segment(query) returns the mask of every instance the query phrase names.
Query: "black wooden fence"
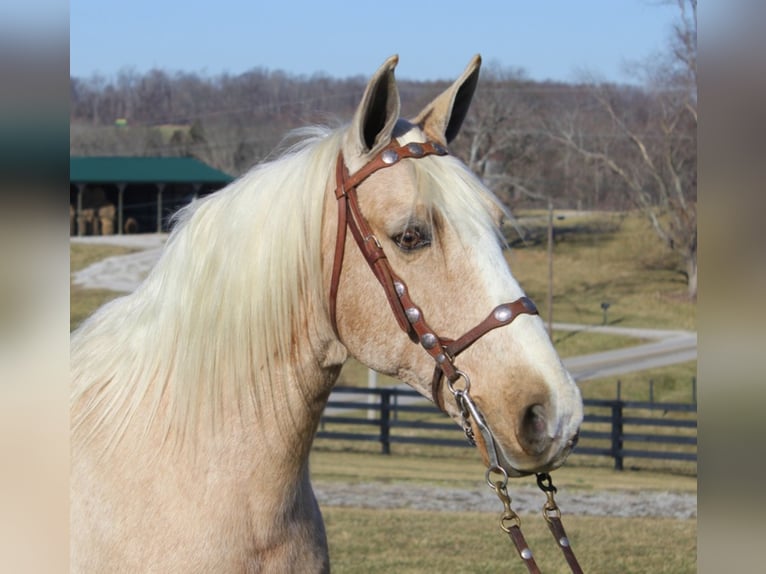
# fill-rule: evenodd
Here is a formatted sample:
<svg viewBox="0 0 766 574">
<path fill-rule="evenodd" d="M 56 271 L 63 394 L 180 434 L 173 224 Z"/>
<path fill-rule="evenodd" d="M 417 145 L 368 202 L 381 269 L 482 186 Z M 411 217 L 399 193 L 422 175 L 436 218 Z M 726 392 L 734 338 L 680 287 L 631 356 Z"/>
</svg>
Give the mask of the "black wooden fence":
<svg viewBox="0 0 766 574">
<path fill-rule="evenodd" d="M 580 434 L 580 440 L 573 454 L 613 457 L 615 469 L 622 470 L 625 458 L 632 457 L 653 459 L 697 461 L 697 420 L 695 403 L 674 403 L 584 399 L 585 415 Z M 438 412 L 432 404 L 423 401 L 421 395 L 412 390 L 397 388 L 379 388 L 337 387 L 330 400 L 321 421 L 317 438 L 380 442 L 382 454 L 390 454 L 392 443 L 411 443 L 459 447 L 470 446 L 455 423 L 443 415 L 437 416 Z"/>
</svg>

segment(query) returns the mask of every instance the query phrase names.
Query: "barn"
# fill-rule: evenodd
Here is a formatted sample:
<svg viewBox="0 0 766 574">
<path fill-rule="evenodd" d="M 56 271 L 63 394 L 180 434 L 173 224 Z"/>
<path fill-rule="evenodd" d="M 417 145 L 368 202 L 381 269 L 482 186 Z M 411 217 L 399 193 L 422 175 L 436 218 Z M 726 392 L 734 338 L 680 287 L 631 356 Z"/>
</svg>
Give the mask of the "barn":
<svg viewBox="0 0 766 574">
<path fill-rule="evenodd" d="M 194 158 L 183 157 L 85 157 L 70 156 L 70 235 L 101 235 L 162 232 L 168 230 L 170 216 L 192 200 L 214 192 L 232 181 L 233 177 Z"/>
</svg>

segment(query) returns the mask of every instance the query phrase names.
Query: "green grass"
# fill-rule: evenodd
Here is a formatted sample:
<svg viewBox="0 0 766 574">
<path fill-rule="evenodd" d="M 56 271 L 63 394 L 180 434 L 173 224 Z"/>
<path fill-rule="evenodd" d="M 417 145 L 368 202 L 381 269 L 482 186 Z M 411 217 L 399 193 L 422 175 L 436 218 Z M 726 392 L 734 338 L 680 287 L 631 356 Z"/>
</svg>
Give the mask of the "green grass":
<svg viewBox="0 0 766 574">
<path fill-rule="evenodd" d="M 498 513 L 476 512 L 435 512 L 404 509 L 321 508 L 326 522 L 333 572 L 526 572 L 507 537 L 497 526 L 501 507 L 498 502 Z M 624 518 L 564 515 L 564 523 L 580 562 L 586 572 L 644 572 L 673 573 L 694 572 L 696 568 L 696 521 L 661 518 Z M 475 449 L 443 448 L 420 445 L 395 445 L 393 455 L 385 456 L 373 452 L 377 445 L 352 446 L 371 450 L 366 452 L 344 450 L 341 442 L 319 440 L 311 453 L 312 480 L 317 483 L 328 482 L 385 484 L 390 483 L 440 486 L 475 489 L 484 487 L 484 467 Z M 568 464 L 553 473 L 554 482 L 561 492 L 574 497 L 578 491 L 667 491 L 696 494 L 696 476 L 677 472 L 616 471 L 606 464 L 577 464 L 574 456 Z M 526 514 L 522 516 L 522 529 L 544 572 L 569 572 L 539 514 Z M 509 487 L 512 495 L 514 484 L 533 484 L 533 478 L 514 479 Z"/>
<path fill-rule="evenodd" d="M 76 272 L 96 262 L 111 256 L 129 254 L 137 251 L 136 249 L 122 246 L 95 244 L 89 244 L 70 242 L 70 272 Z"/>
<path fill-rule="evenodd" d="M 527 572 L 507 535 L 499 529 L 497 516 L 488 513 L 470 512 L 428 512 L 404 509 L 383 511 L 368 509 L 334 508 L 323 508 L 329 542 L 332 568 L 334 573 L 431 573 L 451 572 L 472 573 L 501 572 Z M 597 573 L 680 574 L 696 572 L 696 520 L 565 516 L 565 526 L 573 548 L 584 571 Z M 548 573 L 570 572 L 541 516 L 524 516 L 522 520 L 522 529 L 542 571 Z"/>
<path fill-rule="evenodd" d="M 560 331 L 554 329 L 552 340 L 555 347 L 559 355 L 563 358 L 629 347 L 645 342 L 643 339 L 632 337 L 583 331 Z"/>
<path fill-rule="evenodd" d="M 124 293 L 100 289 L 85 289 L 71 284 L 70 289 L 70 332 L 77 328 L 81 323 L 97 309 L 106 303 L 120 296 L 124 295 Z"/>
<path fill-rule="evenodd" d="M 321 508 L 326 522 L 333 572 L 526 572 L 508 538 L 498 527 L 499 504 L 497 513 L 420 511 L 408 509 Z M 586 572 L 683 573 L 696 571 L 696 519 L 591 517 L 564 514 L 564 523 L 579 560 Z M 312 480 L 317 483 L 328 482 L 426 485 L 476 489 L 484 487 L 484 467 L 476 450 L 418 445 L 393 445 L 393 455 L 383 456 L 377 453 L 378 445 L 318 440 L 311 454 Z M 636 471 L 629 468 L 621 472 L 613 470 L 610 459 L 573 456 L 566 465 L 552 473 L 559 492 L 575 497 L 578 491 L 676 492 L 697 493 L 696 474 L 691 470 Z M 539 514 L 524 514 L 522 518 L 523 531 L 543 572 L 569 572 Z M 533 478 L 513 479 L 509 489 L 513 495 L 513 484 L 533 484 Z"/>
<path fill-rule="evenodd" d="M 473 488 L 483 485 L 485 468 L 476 449 L 415 444 L 394 444 L 391 455 L 380 455 L 380 444 L 317 439 L 311 454 L 310 463 L 312 480 L 323 482 L 338 481 L 348 483 L 406 483 Z M 628 469 L 619 472 L 613 469 L 611 459 L 573 455 L 564 466 L 553 472 L 554 483 L 561 489 L 600 490 L 624 490 L 697 492 L 696 474 L 687 466 L 686 470 L 668 469 L 646 472 Z M 453 438 L 462 436 L 456 432 Z M 519 479 L 531 483 L 531 479 Z"/>
<path fill-rule="evenodd" d="M 644 219 L 639 214 L 596 214 L 583 217 L 568 217 L 555 223 L 557 231 L 554 253 L 554 321 L 599 325 L 603 320 L 602 302 L 609 302 L 608 324 L 653 328 L 696 329 L 696 305 L 687 299 L 685 279 L 680 272 L 682 268 L 680 258 L 662 245 Z M 547 320 L 548 262 L 544 232 L 545 220 L 526 225 L 532 238 L 523 244 L 514 229 L 508 229 L 506 234 L 512 247 L 506 255 L 513 273 L 527 293 L 537 304 L 542 316 Z M 522 212 L 515 214 L 520 218 L 531 214 Z"/>
</svg>

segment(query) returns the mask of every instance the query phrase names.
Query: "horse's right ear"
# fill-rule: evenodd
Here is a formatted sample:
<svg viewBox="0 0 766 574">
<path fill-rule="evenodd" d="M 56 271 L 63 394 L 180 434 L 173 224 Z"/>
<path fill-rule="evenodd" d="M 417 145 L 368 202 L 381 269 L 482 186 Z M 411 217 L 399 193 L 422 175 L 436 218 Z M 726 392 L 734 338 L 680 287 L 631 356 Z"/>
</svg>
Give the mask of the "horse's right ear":
<svg viewBox="0 0 766 574">
<path fill-rule="evenodd" d="M 443 145 L 450 143 L 457 135 L 466 116 L 477 85 L 481 63 L 481 57 L 477 54 L 471 60 L 462 75 L 448 88 L 421 111 L 412 122 L 417 125 L 424 131 L 429 138 Z"/>
<path fill-rule="evenodd" d="M 398 62 L 398 56 L 394 55 L 387 59 L 369 81 L 353 119 L 352 124 L 346 135 L 343 152 L 349 170 L 353 172 L 367 162 L 369 158 L 378 152 L 390 142 L 394 126 L 400 115 L 400 98 L 394 75 L 394 70 Z"/>
</svg>

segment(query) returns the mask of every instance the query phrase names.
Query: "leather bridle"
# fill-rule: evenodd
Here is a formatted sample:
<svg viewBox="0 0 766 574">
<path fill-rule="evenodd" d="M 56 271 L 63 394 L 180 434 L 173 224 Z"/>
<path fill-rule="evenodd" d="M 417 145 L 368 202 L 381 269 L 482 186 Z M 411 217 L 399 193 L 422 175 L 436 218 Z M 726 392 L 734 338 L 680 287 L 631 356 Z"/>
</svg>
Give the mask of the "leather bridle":
<svg viewBox="0 0 766 574">
<path fill-rule="evenodd" d="M 434 402 L 443 412 L 442 381 L 446 378 L 461 415 L 464 432 L 471 443 L 475 445 L 475 431 L 481 435 L 488 464 L 485 478 L 505 507 L 499 525 L 509 536 L 530 574 L 541 573 L 521 531 L 519 516 L 511 509 L 511 500 L 506 487 L 510 473 L 501 465 L 495 439 L 482 414 L 470 395 L 470 379 L 455 366 L 455 358 L 488 332 L 511 323 L 520 314 L 539 314 L 534 304 L 527 296 L 499 305 L 480 323 L 455 340 L 441 337 L 429 326 L 420 307 L 412 300 L 407 285 L 393 270 L 379 241 L 358 206 L 357 187 L 373 173 L 409 158 L 416 159 L 432 155 L 442 156 L 449 154 L 442 145 L 434 142 L 400 144 L 394 139 L 353 175 L 349 174 L 341 152 L 337 158 L 335 195 L 338 202 L 338 223 L 329 302 L 332 327 L 340 340 L 337 322 L 337 297 L 344 256 L 347 229 L 351 230 L 352 235 L 368 265 L 383 288 L 398 325 L 415 343 L 419 343 L 436 362 L 430 391 Z M 537 473 L 538 485 L 546 494 L 548 499 L 543 508 L 543 514 L 551 532 L 573 573 L 583 574 L 572 549 L 560 518 L 560 511 L 553 498 L 556 489 L 547 473 Z M 464 379 L 462 387 L 456 381 Z"/>
<path fill-rule="evenodd" d="M 393 270 L 379 241 L 358 206 L 357 187 L 371 175 L 379 170 L 395 165 L 403 159 L 417 159 L 432 155 L 443 156 L 449 154 L 443 145 L 430 141 L 422 143 L 413 142 L 401 145 L 394 139 L 366 164 L 350 176 L 341 152 L 337 158 L 335 195 L 338 202 L 338 224 L 330 292 L 330 312 L 333 329 L 339 338 L 336 313 L 338 292 L 346 242 L 346 229 L 350 230 L 361 252 L 375 276 L 383 288 L 398 325 L 415 343 L 419 343 L 436 362 L 430 391 L 434 402 L 443 412 L 442 382 L 445 377 L 452 384 L 465 375 L 455 366 L 455 358 L 489 331 L 509 324 L 520 314 L 539 314 L 534 304 L 527 296 L 499 305 L 482 321 L 457 339 L 451 339 L 439 336 L 427 323 L 422 310 L 412 299 L 406 284 Z"/>
</svg>

